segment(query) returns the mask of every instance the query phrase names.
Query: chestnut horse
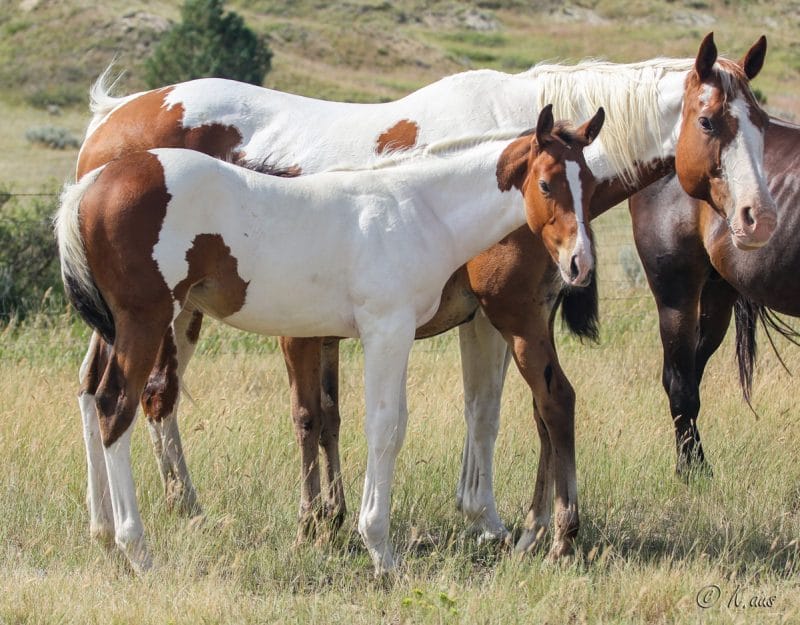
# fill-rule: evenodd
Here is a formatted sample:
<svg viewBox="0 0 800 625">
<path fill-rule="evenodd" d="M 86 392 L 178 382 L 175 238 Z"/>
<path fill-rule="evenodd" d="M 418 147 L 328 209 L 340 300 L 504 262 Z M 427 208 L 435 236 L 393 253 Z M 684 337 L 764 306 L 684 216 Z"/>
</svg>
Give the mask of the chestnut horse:
<svg viewBox="0 0 800 625">
<path fill-rule="evenodd" d="M 738 63 L 718 58 L 712 35 L 705 37 L 695 59 L 661 59 L 631 64 L 587 62 L 575 66 L 541 65 L 514 76 L 486 70 L 453 75 L 393 103 L 366 105 L 322 102 L 216 79 L 199 80 L 119 99 L 107 97 L 100 81 L 93 93 L 95 115 L 80 153 L 78 176 L 128 150 L 164 145 L 189 147 L 219 156 L 231 155 L 241 163 L 289 175 L 315 171 L 343 160 L 367 164 L 387 149 L 400 149 L 430 142 L 455 128 L 478 133 L 500 126 L 533 125 L 536 112 L 529 104 L 553 101 L 562 117 L 587 117 L 601 104 L 613 110 L 602 138 L 587 149 L 587 161 L 600 182 L 590 213 L 597 216 L 664 175 L 674 171 L 693 193 L 709 198 L 705 184 L 728 173 L 720 154 L 735 148 L 750 150 L 755 177 L 723 180 L 730 192 L 716 204 L 737 226 L 737 237 L 747 244 L 765 240 L 774 225 L 772 201 L 759 177 L 762 128 L 750 120 L 749 110 L 759 111 L 747 83 L 760 71 L 767 47 L 762 37 Z M 571 327 L 586 336 L 596 334 L 596 308 L 582 308 L 582 290 L 563 293 L 540 239 L 523 227 L 461 268 L 448 280 L 437 315 L 416 333 L 422 338 L 460 325 L 467 430 L 457 505 L 485 538 L 504 537 L 506 530 L 496 511 L 492 486 L 492 456 L 504 377 L 512 356 L 533 394 L 535 419 L 542 447 L 533 502 L 518 549 L 527 549 L 540 541 L 550 523 L 553 494 L 557 495 L 556 534 L 551 555 L 569 552 L 578 524 L 573 424 L 574 392 L 558 361 L 552 338 L 553 313 L 561 299 Z M 346 512 L 338 454 L 338 340 L 288 339 L 282 342 L 292 390 L 292 414 L 301 451 L 302 471 L 299 538 L 313 530 L 320 514 L 338 522 Z M 176 349 L 161 353 L 142 400 L 169 503 L 188 511 L 197 510 L 196 497 L 185 463 L 176 420 L 179 383 L 198 337 L 202 315 L 197 312 L 177 319 L 172 334 Z M 89 461 L 88 499 L 93 534 L 107 536 L 113 524 L 105 498 L 106 489 L 97 446 L 90 443 L 96 417 L 94 396 L 108 351 L 95 335 L 81 371 L 80 401 Z M 715 118 L 727 132 L 709 136 L 699 123 L 708 100 Z M 321 496 L 318 446 L 322 448 L 328 487 Z"/>
<path fill-rule="evenodd" d="M 667 177 L 631 198 L 630 205 L 636 245 L 657 304 L 664 357 L 662 381 L 668 397 L 675 430 L 677 454 L 676 472 L 684 476 L 692 467 L 709 471 L 697 426 L 700 403 L 699 387 L 706 364 L 723 340 L 735 308 L 737 329 L 736 340 L 741 382 L 745 398 L 749 402 L 755 346 L 755 323 L 760 316 L 768 332 L 770 326 L 785 334 L 789 330 L 770 314 L 770 309 L 793 316 L 800 316 L 800 295 L 794 273 L 800 266 L 800 246 L 797 235 L 800 230 L 800 217 L 796 209 L 800 201 L 800 127 L 772 117 L 765 136 L 764 167 L 770 190 L 776 202 L 781 227 L 767 245 L 756 251 L 744 252 L 731 245 L 725 222 L 707 203 L 687 197 L 673 177 Z"/>
<path fill-rule="evenodd" d="M 64 283 L 70 300 L 88 323 L 112 346 L 96 395 L 98 437 L 102 442 L 117 543 L 137 572 L 152 565 L 136 500 L 130 457 L 130 437 L 140 397 L 159 352 L 176 350 L 168 329 L 184 311 L 200 310 L 242 330 L 275 335 L 360 337 L 364 347 L 368 461 L 358 527 L 379 575 L 394 568 L 394 555 L 389 539 L 390 496 L 395 460 L 403 442 L 407 418 L 405 387 L 407 361 L 416 330 L 437 313 L 444 284 L 458 267 L 524 224 L 543 239 L 551 257 L 572 285 L 588 281 L 594 263 L 587 229 L 578 217 L 587 211 L 596 183 L 582 155 L 604 124 L 603 109 L 575 132 L 553 124 L 552 107 L 542 109 L 535 132 L 505 132 L 440 143 L 386 160 L 374 168 L 320 173 L 287 180 L 247 170 L 192 150 L 165 148 L 127 154 L 86 174 L 81 181 L 65 189 L 56 222 Z"/>
</svg>

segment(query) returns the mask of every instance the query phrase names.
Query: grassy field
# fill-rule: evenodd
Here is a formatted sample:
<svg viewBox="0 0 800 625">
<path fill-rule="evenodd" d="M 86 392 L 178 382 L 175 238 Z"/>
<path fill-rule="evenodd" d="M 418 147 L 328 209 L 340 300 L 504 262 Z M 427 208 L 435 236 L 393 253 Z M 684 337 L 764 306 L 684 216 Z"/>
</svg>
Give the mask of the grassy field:
<svg viewBox="0 0 800 625">
<path fill-rule="evenodd" d="M 145 428 L 137 424 L 134 439 L 134 468 L 140 506 L 157 566 L 151 574 L 136 579 L 118 554 L 108 554 L 89 541 L 85 497 L 85 463 L 75 382 L 89 333 L 68 315 L 44 315 L 0 328 L 0 565 L 0 625 L 51 623 L 393 623 L 800 623 L 800 425 L 791 378 L 766 347 L 761 349 L 753 392 L 756 418 L 740 399 L 730 335 L 710 364 L 704 380 L 700 427 L 715 476 L 682 483 L 673 476 L 673 437 L 667 402 L 660 384 L 661 352 L 652 297 L 623 270 L 634 268 L 627 211 L 617 207 L 594 223 L 599 244 L 602 344 L 584 346 L 558 332 L 559 354 L 577 392 L 577 441 L 581 526 L 575 559 L 549 566 L 537 555 L 519 559 L 494 546 L 477 546 L 453 504 L 465 426 L 457 338 L 453 332 L 415 345 L 409 372 L 410 425 L 395 477 L 391 533 L 402 559 L 398 577 L 378 584 L 355 527 L 366 458 L 363 430 L 362 358 L 357 342 L 348 342 L 342 358 L 342 450 L 350 512 L 340 536 L 330 545 L 293 547 L 299 487 L 298 457 L 289 417 L 286 374 L 274 340 L 244 335 L 219 326 L 207 327 L 186 381 L 194 401 L 183 400 L 181 422 L 189 463 L 206 515 L 191 521 L 167 513 Z M 362 101 L 392 99 L 448 73 L 481 66 L 517 71 L 543 59 L 600 56 L 623 62 L 663 55 L 693 56 L 704 33 L 714 29 L 721 50 L 737 59 L 761 33 L 767 32 L 771 48 L 757 85 L 775 113 L 800 119 L 800 13 L 795 2 L 600 0 L 577 5 L 509 0 L 489 3 L 353 0 L 346 3 L 231 1 L 257 31 L 267 34 L 276 57 L 266 85 L 317 97 Z M 28 129 L 54 124 L 80 138 L 88 118 L 84 96 L 91 81 L 116 54 L 118 67 L 128 70 L 121 91 L 141 89 L 141 61 L 165 24 L 178 15 L 177 3 L 26 0 L 0 10 L 0 184 L 17 192 L 50 191 L 73 172 L 77 150 L 49 150 L 27 142 Z M 518 532 L 530 501 L 539 451 L 527 388 L 512 367 L 504 396 L 496 462 L 496 490 L 501 518 Z M 800 372 L 800 350 L 781 344 L 788 369 Z M 58 116 L 46 110 L 46 103 L 59 104 Z"/>
<path fill-rule="evenodd" d="M 409 375 L 410 422 L 396 474 L 392 534 L 403 560 L 397 580 L 378 585 L 355 527 L 366 455 L 363 433 L 362 360 L 357 343 L 348 343 L 342 365 L 343 457 L 350 510 L 343 533 L 333 545 L 293 548 L 298 487 L 297 455 L 291 430 L 284 369 L 274 342 L 215 327 L 207 330 L 186 382 L 195 402 L 183 401 L 182 424 L 188 457 L 206 514 L 203 523 L 167 514 L 145 429 L 138 423 L 133 441 L 138 497 L 158 568 L 151 575 L 134 579 L 118 555 L 109 556 L 90 542 L 84 504 L 85 470 L 80 421 L 75 400 L 76 372 L 85 344 L 86 330 L 62 317 L 49 317 L 5 330 L 0 348 L 0 457 L 4 458 L 0 482 L 0 623 L 470 623 L 800 623 L 800 467 L 795 459 L 800 430 L 790 379 L 770 353 L 761 354 L 754 392 L 757 420 L 739 399 L 730 340 L 712 362 L 704 382 L 703 436 L 716 475 L 684 484 L 673 477 L 673 437 L 666 401 L 659 384 L 660 355 L 653 304 L 642 291 L 624 286 L 615 241 L 628 215 L 617 209 L 597 221 L 598 237 L 606 242 L 602 275 L 604 339 L 600 346 L 583 346 L 560 334 L 560 357 L 577 390 L 577 438 L 581 521 L 577 558 L 560 566 L 546 565 L 539 555 L 521 559 L 468 538 L 453 499 L 464 432 L 457 340 L 453 333 L 415 345 Z M 500 517 L 518 528 L 529 505 L 538 451 L 528 392 L 515 370 L 511 372 L 504 399 L 496 472 Z M 697 606 L 698 593 L 712 584 L 720 588 L 720 599 L 707 610 Z M 787 365 L 796 372 L 800 367 L 800 352 L 786 349 Z M 773 606 L 741 608 L 755 596 Z"/>
</svg>

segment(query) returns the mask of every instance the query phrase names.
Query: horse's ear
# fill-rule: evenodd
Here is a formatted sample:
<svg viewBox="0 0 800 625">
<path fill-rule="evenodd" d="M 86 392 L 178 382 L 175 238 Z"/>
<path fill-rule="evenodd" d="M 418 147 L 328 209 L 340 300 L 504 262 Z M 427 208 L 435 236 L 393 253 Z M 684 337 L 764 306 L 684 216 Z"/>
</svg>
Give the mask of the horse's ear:
<svg viewBox="0 0 800 625">
<path fill-rule="evenodd" d="M 554 125 L 553 108 L 553 104 L 547 104 L 541 111 L 538 118 L 536 130 L 536 139 L 540 148 L 547 144 L 552 138 L 551 136 Z"/>
<path fill-rule="evenodd" d="M 716 46 L 714 42 L 713 31 L 703 39 L 695 61 L 695 70 L 701 82 L 710 77 L 712 70 L 718 54 Z"/>
<path fill-rule="evenodd" d="M 587 145 L 591 144 L 598 135 L 604 124 L 605 116 L 603 107 L 599 107 L 597 112 L 591 119 L 584 123 L 581 127 L 577 129 L 576 134 L 583 137 L 585 140 Z"/>
<path fill-rule="evenodd" d="M 511 142 L 503 151 L 497 163 L 496 172 L 498 187 L 501 191 L 508 191 L 515 187 L 521 191 L 528 172 L 528 167 L 533 147 L 533 138 L 528 134 Z"/>
<path fill-rule="evenodd" d="M 751 80 L 760 72 L 764 62 L 767 49 L 767 41 L 766 37 L 762 35 L 756 43 L 752 46 L 739 63 L 743 69 L 748 79 Z"/>
</svg>

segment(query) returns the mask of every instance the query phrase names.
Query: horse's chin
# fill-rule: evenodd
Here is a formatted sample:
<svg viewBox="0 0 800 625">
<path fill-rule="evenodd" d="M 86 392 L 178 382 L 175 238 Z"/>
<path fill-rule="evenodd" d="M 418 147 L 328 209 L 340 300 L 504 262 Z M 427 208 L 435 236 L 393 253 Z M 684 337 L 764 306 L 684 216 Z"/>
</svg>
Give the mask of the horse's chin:
<svg viewBox="0 0 800 625">
<path fill-rule="evenodd" d="M 569 273 L 559 266 L 560 275 L 565 286 L 572 288 L 586 288 L 591 282 L 593 274 L 593 271 L 589 271 L 585 276 L 574 279 L 570 278 Z"/>
<path fill-rule="evenodd" d="M 757 241 L 753 241 L 746 237 L 740 236 L 732 232 L 731 235 L 732 242 L 737 249 L 743 251 L 752 251 L 757 250 L 763 247 L 767 244 L 768 240 Z"/>
</svg>

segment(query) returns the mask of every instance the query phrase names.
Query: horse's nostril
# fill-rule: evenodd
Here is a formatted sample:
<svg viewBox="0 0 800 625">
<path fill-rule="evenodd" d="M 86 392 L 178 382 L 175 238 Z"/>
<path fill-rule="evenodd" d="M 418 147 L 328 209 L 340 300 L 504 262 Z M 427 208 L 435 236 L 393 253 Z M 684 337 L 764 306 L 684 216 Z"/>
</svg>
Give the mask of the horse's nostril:
<svg viewBox="0 0 800 625">
<path fill-rule="evenodd" d="M 577 256 L 573 255 L 571 259 L 570 266 L 570 277 L 573 281 L 578 277 L 579 273 L 579 269 L 577 263 Z"/>
<path fill-rule="evenodd" d="M 744 225 L 748 227 L 752 227 L 755 223 L 755 219 L 753 216 L 752 207 L 746 207 L 742 212 Z"/>
</svg>

